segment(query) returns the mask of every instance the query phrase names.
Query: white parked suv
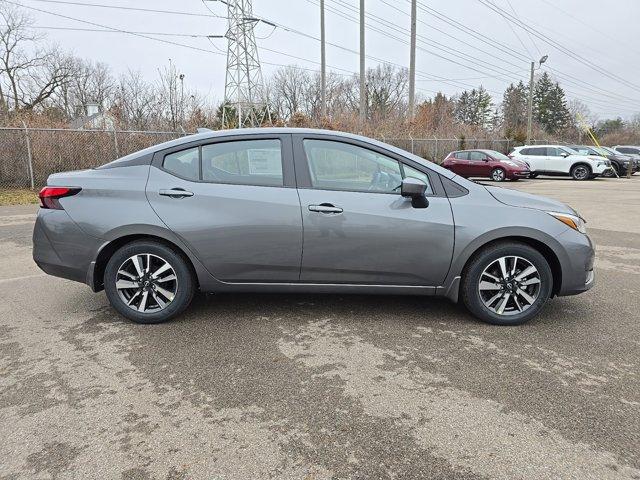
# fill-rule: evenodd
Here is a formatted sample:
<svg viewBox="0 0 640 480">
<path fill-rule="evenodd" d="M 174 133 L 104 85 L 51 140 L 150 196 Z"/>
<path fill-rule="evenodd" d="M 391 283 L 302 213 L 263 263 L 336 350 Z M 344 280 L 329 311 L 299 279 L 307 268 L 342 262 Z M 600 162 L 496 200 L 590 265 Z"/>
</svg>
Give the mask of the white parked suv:
<svg viewBox="0 0 640 480">
<path fill-rule="evenodd" d="M 609 160 L 603 157 L 592 155 L 582 155 L 568 147 L 560 145 L 541 145 L 529 146 L 525 145 L 514 149 L 509 155 L 509 157 L 529 163 L 532 179 L 541 174 L 547 175 L 570 176 L 577 180 L 584 180 L 600 176 L 612 168 Z"/>
</svg>

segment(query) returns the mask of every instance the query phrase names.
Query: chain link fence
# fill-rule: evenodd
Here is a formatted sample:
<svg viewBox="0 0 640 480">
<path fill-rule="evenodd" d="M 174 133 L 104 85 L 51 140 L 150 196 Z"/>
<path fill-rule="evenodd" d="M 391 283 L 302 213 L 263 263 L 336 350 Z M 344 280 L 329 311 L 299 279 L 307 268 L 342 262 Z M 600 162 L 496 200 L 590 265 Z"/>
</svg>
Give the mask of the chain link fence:
<svg viewBox="0 0 640 480">
<path fill-rule="evenodd" d="M 36 189 L 44 186 L 50 174 L 63 171 L 93 168 L 141 149 L 186 135 L 185 133 L 161 131 L 112 131 L 0 127 L 0 188 L 27 188 Z M 506 154 L 519 144 L 507 139 L 442 138 L 391 138 L 379 137 L 379 139 L 432 161 L 439 163 L 453 150 L 477 148 L 497 150 Z"/>
<path fill-rule="evenodd" d="M 0 188 L 38 188 L 46 184 L 47 179 L 50 174 L 63 171 L 93 168 L 144 148 L 183 136 L 183 133 L 159 131 L 112 131 L 18 128 L 6 128 L 0 128 Z"/>
</svg>

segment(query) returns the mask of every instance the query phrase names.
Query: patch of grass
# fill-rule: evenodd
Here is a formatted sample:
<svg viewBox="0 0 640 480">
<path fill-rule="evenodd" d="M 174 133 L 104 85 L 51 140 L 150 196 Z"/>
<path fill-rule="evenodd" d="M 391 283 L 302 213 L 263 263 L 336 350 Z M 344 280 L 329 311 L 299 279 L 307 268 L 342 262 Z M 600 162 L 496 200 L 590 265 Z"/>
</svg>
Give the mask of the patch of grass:
<svg viewBox="0 0 640 480">
<path fill-rule="evenodd" d="M 3 188 L 0 191 L 0 206 L 12 205 L 31 204 L 38 203 L 38 190 L 33 191 L 29 189 Z"/>
</svg>

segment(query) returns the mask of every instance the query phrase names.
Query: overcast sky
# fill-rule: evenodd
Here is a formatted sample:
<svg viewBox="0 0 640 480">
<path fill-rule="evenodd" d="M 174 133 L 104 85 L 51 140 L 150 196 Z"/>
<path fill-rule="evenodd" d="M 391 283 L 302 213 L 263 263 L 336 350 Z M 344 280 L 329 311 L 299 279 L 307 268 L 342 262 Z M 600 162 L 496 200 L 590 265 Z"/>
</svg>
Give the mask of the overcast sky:
<svg viewBox="0 0 640 480">
<path fill-rule="evenodd" d="M 640 0 L 616 0 L 605 2 L 590 0 L 488 0 L 533 28 L 542 36 L 560 45 L 559 49 L 511 24 L 478 0 L 418 0 L 419 4 L 433 9 L 418 8 L 417 90 L 421 97 L 430 97 L 436 90 L 450 94 L 482 84 L 493 94 L 495 104 L 501 101 L 501 93 L 510 82 L 528 79 L 530 59 L 550 55 L 544 69 L 549 68 L 565 89 L 569 98 L 579 98 L 600 118 L 619 116 L 627 118 L 640 111 L 640 45 L 637 40 L 640 18 Z M 79 56 L 109 64 L 116 74 L 130 69 L 139 70 L 150 80 L 157 78 L 157 69 L 172 60 L 185 76 L 185 83 L 219 102 L 224 96 L 226 41 L 184 37 L 155 37 L 219 53 L 205 52 L 120 33 L 87 32 L 45 29 L 48 38 Z M 21 0 L 22 5 L 122 30 L 203 35 L 225 33 L 226 19 L 214 17 L 201 0 L 68 0 L 72 2 L 179 11 L 202 15 L 189 16 L 82 6 L 38 0 Z M 377 18 L 368 19 L 366 54 L 377 59 L 405 66 L 409 64 L 409 20 L 410 4 L 408 0 L 366 0 L 366 10 Z M 268 75 L 278 67 L 270 64 L 296 64 L 311 69 L 319 68 L 320 42 L 283 29 L 261 24 L 256 29 L 264 75 Z M 317 0 L 253 0 L 254 14 L 315 37 L 319 37 L 319 8 Z M 358 51 L 359 32 L 356 20 L 359 0 L 326 0 L 327 42 Z M 327 45 L 327 65 L 340 73 L 358 72 L 358 54 Z M 98 28 L 92 25 L 32 10 L 37 26 L 45 27 Z M 440 13 L 480 33 L 479 38 L 472 33 L 446 23 Z M 216 15 L 226 16 L 226 5 L 210 0 L 207 4 Z M 375 66 L 379 61 L 369 58 L 366 66 Z M 584 58 L 584 63 L 571 57 L 569 53 Z M 622 81 L 611 79 L 611 75 L 622 77 Z M 373 29 L 385 30 L 386 35 Z"/>
</svg>

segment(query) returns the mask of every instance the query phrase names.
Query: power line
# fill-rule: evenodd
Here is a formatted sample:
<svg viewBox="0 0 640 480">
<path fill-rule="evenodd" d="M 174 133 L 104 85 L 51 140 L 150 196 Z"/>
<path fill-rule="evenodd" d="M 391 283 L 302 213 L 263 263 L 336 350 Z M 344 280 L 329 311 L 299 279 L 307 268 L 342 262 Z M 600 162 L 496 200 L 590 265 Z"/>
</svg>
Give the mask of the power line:
<svg viewBox="0 0 640 480">
<path fill-rule="evenodd" d="M 501 16 L 513 22 L 521 28 L 529 32 L 549 45 L 572 58 L 575 60 L 609 78 L 625 85 L 635 90 L 640 91 L 640 86 L 637 85 L 617 75 L 611 73 L 556 41 L 532 29 L 522 21 L 512 18 L 501 8 L 487 0 L 478 0 L 478 2 L 497 13 Z"/>
<path fill-rule="evenodd" d="M 418 2 L 419 7 L 422 11 L 455 28 L 463 30 L 481 42 L 513 57 L 528 61 L 528 57 L 522 53 L 475 30 L 459 22 L 443 13 L 436 10 L 422 3 Z M 612 93 L 600 87 L 598 87 L 570 74 L 561 72 L 559 69 L 553 68 L 554 71 L 574 80 L 578 84 L 584 84 L 594 87 L 608 95 L 614 95 L 618 97 L 622 100 L 637 102 L 639 101 L 619 94 Z M 502 61 L 506 61 L 500 57 L 494 57 Z M 454 36 L 448 35 L 449 37 L 458 39 Z M 485 50 L 477 49 L 485 53 L 487 53 Z M 478 49 L 473 45 L 467 44 L 474 48 Z M 530 33 L 527 29 L 528 35 Z"/>
</svg>

